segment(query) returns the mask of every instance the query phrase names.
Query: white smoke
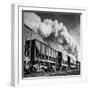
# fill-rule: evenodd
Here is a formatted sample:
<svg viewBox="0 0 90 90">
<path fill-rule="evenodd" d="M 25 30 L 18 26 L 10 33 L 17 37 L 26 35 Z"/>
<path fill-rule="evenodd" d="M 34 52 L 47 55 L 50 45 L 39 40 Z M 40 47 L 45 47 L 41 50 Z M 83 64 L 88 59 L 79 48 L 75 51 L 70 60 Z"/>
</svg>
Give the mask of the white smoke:
<svg viewBox="0 0 90 90">
<path fill-rule="evenodd" d="M 65 50 L 68 50 L 68 48 L 72 48 L 72 51 L 74 51 L 76 44 L 75 40 L 73 38 L 69 33 L 66 26 L 61 22 L 58 22 L 58 20 L 54 20 L 54 21 L 50 19 L 44 19 L 43 22 L 42 22 L 40 17 L 34 13 L 32 13 L 28 12 L 29 13 L 25 12 L 27 13 L 24 13 L 24 24 L 25 24 L 30 27 L 30 28 L 34 30 L 34 32 L 38 33 L 38 31 L 40 35 L 41 34 L 44 38 L 49 39 L 47 38 L 51 39 L 55 38 L 53 39 L 57 38 L 57 41 L 61 44 L 65 43 L 67 45 L 63 46 L 67 49 Z M 52 38 L 51 36 L 52 34 Z"/>
<path fill-rule="evenodd" d="M 44 37 L 48 37 L 52 32 L 52 28 L 50 24 L 47 24 L 43 22 L 40 24 L 40 28 L 39 28 L 41 32 L 46 36 Z"/>
</svg>

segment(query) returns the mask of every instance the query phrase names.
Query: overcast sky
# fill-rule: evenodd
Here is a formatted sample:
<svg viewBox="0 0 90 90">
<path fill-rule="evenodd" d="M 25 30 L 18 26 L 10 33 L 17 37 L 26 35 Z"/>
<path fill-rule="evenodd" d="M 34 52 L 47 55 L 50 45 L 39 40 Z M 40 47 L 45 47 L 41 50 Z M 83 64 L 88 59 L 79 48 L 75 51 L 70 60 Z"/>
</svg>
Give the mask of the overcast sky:
<svg viewBox="0 0 90 90">
<path fill-rule="evenodd" d="M 58 13 L 44 12 L 37 12 L 36 14 L 41 17 L 42 21 L 47 18 L 49 19 L 56 20 L 56 18 L 59 22 L 63 22 L 67 28 L 69 32 L 76 40 L 79 46 L 80 42 L 80 15 L 78 14 L 62 13 Z"/>
</svg>

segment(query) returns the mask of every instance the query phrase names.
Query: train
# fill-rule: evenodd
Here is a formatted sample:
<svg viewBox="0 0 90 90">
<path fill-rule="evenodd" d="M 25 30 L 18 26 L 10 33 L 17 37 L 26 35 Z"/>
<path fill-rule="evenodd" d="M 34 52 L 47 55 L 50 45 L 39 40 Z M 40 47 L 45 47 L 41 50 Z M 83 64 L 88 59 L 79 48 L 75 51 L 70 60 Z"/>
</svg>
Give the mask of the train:
<svg viewBox="0 0 90 90">
<path fill-rule="evenodd" d="M 76 62 L 70 55 L 66 55 L 66 59 L 65 61 L 63 57 L 64 53 L 56 50 L 52 48 L 48 45 L 36 39 L 32 39 L 34 40 L 27 40 L 25 41 L 24 50 L 24 73 L 38 73 L 47 72 L 45 73 L 51 72 L 66 71 L 80 69 L 80 62 L 76 60 Z"/>
</svg>

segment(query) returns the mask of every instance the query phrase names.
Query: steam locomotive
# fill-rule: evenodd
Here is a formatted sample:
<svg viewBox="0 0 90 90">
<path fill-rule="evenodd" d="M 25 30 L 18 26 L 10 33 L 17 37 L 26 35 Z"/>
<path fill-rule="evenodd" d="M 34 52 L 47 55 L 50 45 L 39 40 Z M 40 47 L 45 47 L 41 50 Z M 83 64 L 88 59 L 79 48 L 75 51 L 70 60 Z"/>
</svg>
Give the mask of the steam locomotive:
<svg viewBox="0 0 90 90">
<path fill-rule="evenodd" d="M 37 73 L 46 72 L 46 73 L 50 72 L 65 71 L 79 69 L 80 67 L 80 62 L 78 61 L 73 60 L 73 58 L 71 56 L 67 55 L 66 56 L 67 60 L 64 60 L 63 55 L 63 53 L 52 48 L 48 45 L 39 41 L 40 40 L 34 39 L 32 40 L 27 40 L 25 41 L 24 50 L 24 73 Z"/>
</svg>

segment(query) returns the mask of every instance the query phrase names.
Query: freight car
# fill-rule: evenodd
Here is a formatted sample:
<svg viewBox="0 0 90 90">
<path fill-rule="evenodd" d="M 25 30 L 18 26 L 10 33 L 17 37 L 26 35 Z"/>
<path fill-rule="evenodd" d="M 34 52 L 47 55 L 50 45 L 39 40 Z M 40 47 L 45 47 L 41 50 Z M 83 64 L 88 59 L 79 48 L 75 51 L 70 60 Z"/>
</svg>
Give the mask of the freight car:
<svg viewBox="0 0 90 90">
<path fill-rule="evenodd" d="M 32 73 L 47 72 L 45 73 L 60 71 L 65 71 L 69 69 L 69 70 L 72 69 L 76 68 L 76 65 L 78 68 L 79 64 L 78 66 L 74 63 L 74 59 L 72 63 L 71 60 L 72 60 L 71 58 L 68 54 L 67 57 L 67 61 L 64 61 L 63 57 L 62 53 L 63 54 L 62 52 L 58 51 L 56 51 L 56 50 L 52 48 L 48 45 L 39 41 L 40 40 L 35 39 L 33 40 L 28 40 L 25 42 L 24 57 L 24 73 Z M 66 63 L 63 63 L 64 62 Z"/>
</svg>

